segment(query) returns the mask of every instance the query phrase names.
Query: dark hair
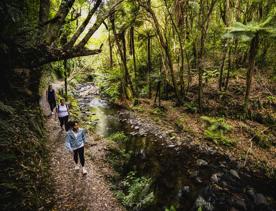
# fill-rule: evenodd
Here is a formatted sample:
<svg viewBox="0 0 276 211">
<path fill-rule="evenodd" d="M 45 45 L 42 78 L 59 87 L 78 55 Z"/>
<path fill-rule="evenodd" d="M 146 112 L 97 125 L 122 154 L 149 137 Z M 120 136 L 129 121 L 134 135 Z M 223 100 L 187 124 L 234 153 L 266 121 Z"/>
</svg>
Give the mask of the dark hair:
<svg viewBox="0 0 276 211">
<path fill-rule="evenodd" d="M 74 121 L 68 121 L 67 125 L 68 129 L 72 129 L 73 128 L 75 124 L 79 123 L 80 122 L 76 120 Z"/>
<path fill-rule="evenodd" d="M 51 86 L 53 85 L 49 84 L 48 89 L 49 92 L 51 90 L 49 89 L 53 87 Z"/>
</svg>

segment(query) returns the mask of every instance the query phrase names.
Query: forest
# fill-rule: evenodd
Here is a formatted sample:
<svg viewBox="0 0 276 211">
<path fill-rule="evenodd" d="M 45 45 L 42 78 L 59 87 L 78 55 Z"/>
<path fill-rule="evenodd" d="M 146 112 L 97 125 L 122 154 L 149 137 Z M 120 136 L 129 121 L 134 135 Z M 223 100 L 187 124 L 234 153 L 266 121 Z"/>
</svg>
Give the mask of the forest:
<svg viewBox="0 0 276 211">
<path fill-rule="evenodd" d="M 1 0 L 0 5 L 0 63 L 1 67 L 0 88 L 0 143 L 1 147 L 0 164 L 0 192 L 1 210 L 87 210 L 180 211 L 227 210 L 272 211 L 276 209 L 276 0 L 31 0 Z M 67 132 L 61 130 L 55 115 L 59 115 L 59 107 L 63 98 L 66 104 L 70 121 L 76 121 L 85 131 L 84 155 L 87 172 L 82 175 L 75 171 L 72 156 L 66 149 L 64 144 L 72 128 Z M 55 92 L 54 109 L 50 113 L 49 84 Z"/>
</svg>

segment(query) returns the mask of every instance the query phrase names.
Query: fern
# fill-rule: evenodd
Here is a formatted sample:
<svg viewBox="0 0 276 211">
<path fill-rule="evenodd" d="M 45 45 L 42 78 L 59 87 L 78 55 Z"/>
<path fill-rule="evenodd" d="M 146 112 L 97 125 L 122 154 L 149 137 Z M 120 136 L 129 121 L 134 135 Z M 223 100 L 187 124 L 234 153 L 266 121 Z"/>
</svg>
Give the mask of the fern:
<svg viewBox="0 0 276 211">
<path fill-rule="evenodd" d="M 204 116 L 202 116 L 201 119 L 205 122 L 207 123 L 207 127 L 204 132 L 204 135 L 206 139 L 211 140 L 215 143 L 218 144 L 227 145 L 225 146 L 230 146 L 234 144 L 231 140 L 226 137 L 225 134 L 230 131 L 231 131 L 231 126 L 227 124 L 223 118 L 215 118 Z"/>
<path fill-rule="evenodd" d="M 154 194 L 151 190 L 152 181 L 151 178 L 143 177 L 137 177 L 135 172 L 129 172 L 129 173 L 126 178 L 122 181 L 122 184 L 126 190 L 126 193 L 119 191 L 116 194 L 116 195 L 120 201 L 121 200 L 123 204 L 127 207 L 131 208 L 131 210 L 139 210 L 143 209 L 147 207 L 153 203 L 155 198 Z"/>
</svg>

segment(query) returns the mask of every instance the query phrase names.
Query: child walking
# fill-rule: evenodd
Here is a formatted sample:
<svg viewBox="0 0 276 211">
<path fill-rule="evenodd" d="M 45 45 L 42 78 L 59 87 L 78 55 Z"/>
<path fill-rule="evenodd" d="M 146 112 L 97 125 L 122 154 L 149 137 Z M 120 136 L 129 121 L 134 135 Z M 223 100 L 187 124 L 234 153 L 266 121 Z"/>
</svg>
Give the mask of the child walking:
<svg viewBox="0 0 276 211">
<path fill-rule="evenodd" d="M 76 121 L 71 121 L 73 122 L 69 122 L 69 129 L 66 136 L 66 141 L 65 145 L 67 149 L 71 152 L 73 152 L 73 158 L 75 162 L 75 170 L 79 170 L 78 159 L 80 160 L 80 163 L 82 167 L 82 171 L 83 175 L 87 174 L 87 171 L 84 166 L 85 165 L 84 150 L 84 145 L 86 140 L 84 130 L 83 128 L 79 128 L 79 123 Z"/>
<path fill-rule="evenodd" d="M 63 130 L 63 124 L 65 127 L 66 132 L 68 130 L 68 126 L 69 110 L 68 105 L 65 104 L 64 99 L 61 99 L 59 104 L 56 109 L 56 116 L 58 116 L 60 124 L 61 129 Z"/>
</svg>

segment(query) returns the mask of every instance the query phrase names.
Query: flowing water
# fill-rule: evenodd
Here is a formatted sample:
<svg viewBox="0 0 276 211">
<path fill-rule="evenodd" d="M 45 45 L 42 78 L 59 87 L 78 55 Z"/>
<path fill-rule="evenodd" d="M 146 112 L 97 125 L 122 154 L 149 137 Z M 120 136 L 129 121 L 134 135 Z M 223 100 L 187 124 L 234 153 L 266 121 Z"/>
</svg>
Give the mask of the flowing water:
<svg viewBox="0 0 276 211">
<path fill-rule="evenodd" d="M 130 157 L 123 162 L 119 152 L 113 151 L 111 157 L 123 164 L 116 168 L 123 178 L 131 171 L 136 171 L 138 176 L 144 176 L 151 177 L 153 182 L 151 188 L 154 193 L 155 199 L 153 205 L 141 210 L 163 210 L 171 205 L 180 210 L 196 210 L 200 207 L 205 210 L 274 210 L 268 203 L 275 205 L 276 190 L 275 181 L 263 181 L 263 178 L 256 178 L 249 174 L 236 171 L 234 163 L 226 157 L 203 153 L 194 148 L 180 148 L 165 145 L 153 135 L 149 134 L 145 136 L 137 135 L 133 135 L 133 131 L 132 126 L 122 122 L 118 113 L 120 109 L 110 105 L 106 100 L 102 99 L 95 88 L 92 83 L 86 83 L 78 86 L 75 93 L 84 116 L 94 116 L 93 121 L 89 122 L 95 126 L 95 133 L 102 137 L 107 137 L 117 132 L 123 132 L 127 137 L 127 141 L 119 145 L 122 151 L 129 152 Z M 256 202 L 258 193 L 262 193 L 260 197 L 266 195 L 265 202 Z"/>
</svg>

